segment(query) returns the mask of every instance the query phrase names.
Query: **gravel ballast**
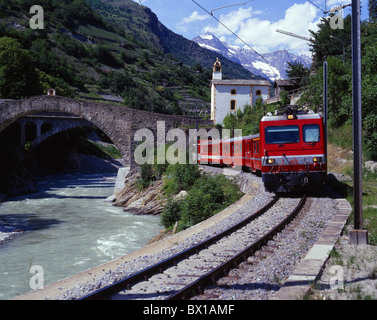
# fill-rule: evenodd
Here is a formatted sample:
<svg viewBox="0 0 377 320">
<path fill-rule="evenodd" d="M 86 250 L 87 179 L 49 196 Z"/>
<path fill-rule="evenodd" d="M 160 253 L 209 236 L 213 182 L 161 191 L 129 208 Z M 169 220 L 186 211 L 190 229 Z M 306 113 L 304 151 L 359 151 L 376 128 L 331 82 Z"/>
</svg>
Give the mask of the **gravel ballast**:
<svg viewBox="0 0 377 320">
<path fill-rule="evenodd" d="M 284 282 L 294 269 L 297 264 L 313 245 L 336 213 L 337 209 L 334 199 L 330 198 L 331 192 L 330 188 L 324 187 L 321 194 L 314 197 L 309 197 L 303 213 L 299 215 L 299 221 L 293 231 L 283 233 L 275 237 L 271 242 L 275 249 L 270 255 L 256 264 L 244 262 L 242 266 L 243 274 L 236 282 L 225 284 L 223 289 L 216 288 L 208 289 L 216 291 L 215 295 L 217 300 L 226 299 L 252 300 L 259 299 L 265 300 L 271 298 Z M 207 228 L 207 221 L 161 241 L 170 242 L 169 246 L 162 250 L 148 250 L 148 246 L 132 255 L 132 259 L 120 258 L 113 268 L 109 268 L 100 266 L 101 272 L 92 277 L 92 271 L 85 272 L 91 276 L 80 282 L 80 275 L 76 276 L 77 280 L 77 285 L 59 287 L 47 296 L 43 297 L 43 292 L 39 293 L 38 299 L 77 299 L 126 277 L 182 251 L 214 235 L 239 222 L 253 211 L 258 210 L 273 198 L 274 194 L 265 192 L 260 178 L 248 173 L 234 176 L 244 191 L 248 193 L 237 203 L 230 207 L 230 214 L 226 215 L 220 213 L 210 219 L 217 221 Z M 215 173 L 224 173 L 231 176 L 233 173 L 216 168 L 209 168 Z M 32 295 L 23 297 L 33 299 Z M 227 279 L 221 279 L 218 284 Z M 208 299 L 208 295 L 204 297 Z"/>
<path fill-rule="evenodd" d="M 278 236 L 273 240 L 278 248 L 271 257 L 259 263 L 254 267 L 250 267 L 243 280 L 235 285 L 237 289 L 228 288 L 219 294 L 219 299 L 267 299 L 277 291 L 284 280 L 291 273 L 295 266 L 315 242 L 319 235 L 326 227 L 333 217 L 337 210 L 332 199 L 325 196 L 307 199 L 309 204 L 304 217 L 295 231 Z M 270 201 L 274 195 L 265 191 L 259 177 L 246 173 L 249 183 L 254 182 L 259 187 L 253 190 L 255 196 L 242 207 L 227 218 L 170 248 L 157 254 L 142 256 L 134 260 L 125 262 L 113 270 L 109 270 L 99 279 L 92 283 L 81 285 L 66 291 L 62 296 L 56 298 L 65 299 L 76 299 L 88 294 L 94 290 L 101 288 L 165 259 L 192 246 L 240 221 L 252 211 L 256 211 Z"/>
</svg>

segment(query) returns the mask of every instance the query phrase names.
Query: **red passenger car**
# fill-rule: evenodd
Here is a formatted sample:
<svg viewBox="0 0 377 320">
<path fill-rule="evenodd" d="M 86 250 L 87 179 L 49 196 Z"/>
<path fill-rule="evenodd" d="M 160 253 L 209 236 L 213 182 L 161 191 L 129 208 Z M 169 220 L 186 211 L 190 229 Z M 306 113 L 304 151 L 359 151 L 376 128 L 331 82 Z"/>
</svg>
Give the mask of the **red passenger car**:
<svg viewBox="0 0 377 320">
<path fill-rule="evenodd" d="M 205 165 L 210 163 L 209 160 L 211 156 L 211 150 L 212 144 L 211 146 L 210 140 L 200 140 L 198 143 L 198 159 L 197 159 L 199 164 L 203 164 Z"/>
<path fill-rule="evenodd" d="M 222 161 L 221 148 L 222 150 L 222 141 L 220 140 L 213 140 L 212 142 L 211 140 L 212 148 L 212 154 L 210 160 L 211 163 L 216 165 L 220 165 L 223 164 Z"/>
<path fill-rule="evenodd" d="M 251 135 L 244 138 L 244 156 L 245 158 L 244 163 L 245 167 L 246 167 L 253 172 L 256 172 L 261 173 L 262 168 L 261 170 L 262 165 L 261 160 L 261 146 L 260 135 L 258 134 L 256 135 Z"/>
<path fill-rule="evenodd" d="M 234 149 L 232 139 L 225 139 L 227 140 L 223 140 L 222 145 L 221 156 L 222 154 L 222 164 L 227 165 L 233 165 L 233 151 Z"/>
</svg>

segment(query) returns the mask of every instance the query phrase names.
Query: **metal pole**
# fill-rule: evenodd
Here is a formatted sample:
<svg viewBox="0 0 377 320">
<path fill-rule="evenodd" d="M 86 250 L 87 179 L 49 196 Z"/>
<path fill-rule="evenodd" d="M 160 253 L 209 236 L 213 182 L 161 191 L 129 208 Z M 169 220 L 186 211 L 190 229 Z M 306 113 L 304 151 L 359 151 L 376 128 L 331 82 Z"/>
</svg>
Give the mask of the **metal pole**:
<svg viewBox="0 0 377 320">
<path fill-rule="evenodd" d="M 360 40 L 361 36 L 360 29 L 360 0 L 352 0 L 352 49 L 353 63 L 352 61 L 353 69 L 353 133 L 354 155 L 354 228 L 359 231 L 363 228 L 362 205 L 362 129 L 361 106 L 361 47 Z"/>
<path fill-rule="evenodd" d="M 196 118 L 195 123 L 196 121 L 196 129 L 198 132 L 198 101 L 196 101 L 196 109 L 195 114 Z"/>
<path fill-rule="evenodd" d="M 324 127 L 325 143 L 326 147 L 325 158 L 326 164 L 327 162 L 327 150 L 328 130 L 328 80 L 328 68 L 327 61 L 324 61 L 323 64 L 323 119 Z"/>
</svg>

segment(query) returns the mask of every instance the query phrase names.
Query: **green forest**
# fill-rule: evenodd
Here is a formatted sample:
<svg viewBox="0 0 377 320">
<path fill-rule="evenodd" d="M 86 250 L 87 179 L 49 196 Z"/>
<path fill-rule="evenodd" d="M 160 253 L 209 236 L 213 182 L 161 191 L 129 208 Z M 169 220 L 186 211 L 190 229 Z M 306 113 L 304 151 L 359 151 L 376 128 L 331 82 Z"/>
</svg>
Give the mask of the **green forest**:
<svg viewBox="0 0 377 320">
<path fill-rule="evenodd" d="M 183 106 L 188 97 L 200 100 L 204 109 L 210 101 L 209 82 L 211 78 L 211 67 L 216 59 L 216 54 L 170 31 L 159 22 L 157 16 L 148 8 L 140 5 L 131 0 L 118 1 L 108 0 L 42 0 L 37 3 L 44 9 L 44 28 L 33 30 L 30 26 L 30 19 L 34 15 L 28 12 L 35 2 L 31 0 L 0 0 L 0 99 L 17 99 L 46 93 L 47 89 L 52 87 L 57 90 L 57 95 L 103 102 L 103 95 L 121 98 L 119 103 L 132 108 L 161 113 L 182 114 L 186 111 Z M 235 62 L 227 60 L 228 77 L 253 78 L 251 73 Z"/>
<path fill-rule="evenodd" d="M 117 8 L 99 1 L 74 0 L 74 1 L 41 0 L 38 4 L 43 7 L 45 28 L 41 30 L 32 30 L 29 25 L 32 15 L 28 12 L 34 1 L 27 0 L 0 0 L 0 99 L 18 99 L 35 95 L 45 94 L 47 89 L 52 87 L 57 89 L 57 95 L 101 101 L 103 94 L 121 97 L 124 105 L 134 108 L 162 113 L 183 114 L 178 101 L 183 99 L 182 91 L 205 102 L 209 102 L 209 93 L 202 88 L 207 88 L 211 73 L 209 68 L 204 68 L 198 64 L 187 65 L 180 63 L 178 59 L 170 54 L 165 53 L 157 36 L 145 30 L 150 18 L 143 8 L 130 1 L 126 1 L 127 7 Z M 129 28 L 126 22 L 135 27 Z"/>
<path fill-rule="evenodd" d="M 322 111 L 323 97 L 323 63 L 326 59 L 328 65 L 329 111 L 329 128 L 334 131 L 347 129 L 352 135 L 352 62 L 351 27 L 351 16 L 348 15 L 344 21 L 344 29 L 332 29 L 329 24 L 329 20 L 323 19 L 320 24 L 318 32 L 312 32 L 311 50 L 313 51 L 314 62 L 311 72 L 311 76 L 306 75 L 306 79 L 307 89 L 299 102 L 301 104 L 310 106 L 313 110 Z M 377 34 L 377 23 L 374 20 L 362 22 L 361 29 L 362 63 L 362 106 L 363 134 L 365 146 L 365 154 L 366 158 L 377 160 L 377 110 L 376 106 L 377 98 L 377 44 L 376 40 Z"/>
</svg>

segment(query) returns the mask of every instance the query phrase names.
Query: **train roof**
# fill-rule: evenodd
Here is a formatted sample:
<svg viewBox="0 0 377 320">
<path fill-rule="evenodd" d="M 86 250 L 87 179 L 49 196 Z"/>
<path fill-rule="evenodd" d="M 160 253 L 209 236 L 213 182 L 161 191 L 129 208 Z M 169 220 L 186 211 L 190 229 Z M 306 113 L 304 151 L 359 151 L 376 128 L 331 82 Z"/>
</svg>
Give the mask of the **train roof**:
<svg viewBox="0 0 377 320">
<path fill-rule="evenodd" d="M 260 134 L 258 134 L 254 135 L 244 136 L 232 138 L 224 140 L 223 143 L 236 142 L 258 138 L 260 137 Z"/>
<path fill-rule="evenodd" d="M 259 132 L 258 134 L 252 135 L 250 135 L 245 137 L 244 136 L 245 140 L 249 140 L 259 138 L 260 136 Z"/>
<path fill-rule="evenodd" d="M 199 145 L 203 145 L 201 144 L 208 145 L 217 144 L 223 142 L 220 140 L 212 140 L 206 139 L 204 140 L 199 140 L 198 146 Z"/>
<path fill-rule="evenodd" d="M 223 143 L 236 142 L 241 141 L 245 138 L 241 136 L 241 137 L 228 138 L 228 139 L 223 140 Z"/>
<path fill-rule="evenodd" d="M 261 120 L 261 122 L 274 121 L 278 121 L 287 120 L 287 115 L 265 115 Z M 313 114 L 297 114 L 296 116 L 296 120 L 315 119 L 320 119 L 323 117 L 319 114 L 311 113 Z"/>
<path fill-rule="evenodd" d="M 289 105 L 287 106 L 281 107 L 276 110 L 274 115 L 270 112 L 265 116 L 261 119 L 261 122 L 272 121 L 277 121 L 288 120 L 288 118 L 293 116 L 293 118 L 289 118 L 291 120 L 317 119 L 321 119 L 322 115 L 318 113 L 315 113 L 311 110 L 304 107 L 302 107 L 295 105 Z"/>
</svg>

